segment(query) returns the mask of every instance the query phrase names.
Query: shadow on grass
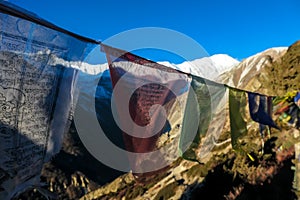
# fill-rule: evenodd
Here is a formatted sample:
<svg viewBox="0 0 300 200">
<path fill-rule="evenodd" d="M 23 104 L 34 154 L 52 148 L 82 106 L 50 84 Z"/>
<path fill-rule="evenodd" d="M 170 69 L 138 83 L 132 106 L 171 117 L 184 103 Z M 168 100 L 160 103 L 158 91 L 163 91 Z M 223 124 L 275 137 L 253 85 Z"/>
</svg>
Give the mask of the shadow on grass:
<svg viewBox="0 0 300 200">
<path fill-rule="evenodd" d="M 215 199 L 213 200 L 226 199 L 251 200 L 283 200 L 281 199 L 289 200 L 293 200 L 298 199 L 293 191 L 292 186 L 294 173 L 291 169 L 292 163 L 290 159 L 283 163 L 284 165 L 273 178 L 267 180 L 261 184 L 257 185 L 253 185 L 246 182 L 237 176 L 236 178 L 230 173 L 224 170 L 224 164 L 219 165 L 209 172 L 202 183 L 187 186 L 187 187 L 181 198 L 182 200 L 189 199 L 195 200 L 197 199 L 206 200 Z M 229 199 L 229 193 L 232 193 L 234 197 Z M 238 193 L 237 188 L 242 188 Z"/>
</svg>

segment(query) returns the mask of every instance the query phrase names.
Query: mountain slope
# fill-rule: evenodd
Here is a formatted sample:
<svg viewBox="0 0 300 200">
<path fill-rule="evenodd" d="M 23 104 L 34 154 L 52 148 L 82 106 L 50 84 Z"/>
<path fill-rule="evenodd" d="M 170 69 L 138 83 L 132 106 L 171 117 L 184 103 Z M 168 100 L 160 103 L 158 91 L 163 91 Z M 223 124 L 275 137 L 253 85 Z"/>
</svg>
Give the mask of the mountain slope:
<svg viewBox="0 0 300 200">
<path fill-rule="evenodd" d="M 257 54 L 246 59 L 236 66 L 227 72 L 220 75 L 217 79 L 218 81 L 228 85 L 234 87 L 250 91 L 272 96 L 282 96 L 290 91 L 299 90 L 300 86 L 300 76 L 299 78 L 300 70 L 300 40 L 287 48 L 286 47 L 272 48 Z"/>
<path fill-rule="evenodd" d="M 272 64 L 268 69 L 267 67 L 267 73 L 268 73 L 270 77 L 267 82 L 267 84 L 271 85 L 273 91 L 276 91 L 275 94 L 280 96 L 285 94 L 287 92 L 297 90 L 299 91 L 300 87 L 300 40 L 292 45 L 288 48 L 286 53 L 278 60 Z"/>
<path fill-rule="evenodd" d="M 264 94 L 272 95 L 276 95 L 276 91 L 270 90 L 269 85 L 272 82 L 273 76 L 271 76 L 272 66 L 276 64 L 287 51 L 287 48 L 283 47 L 273 48 L 264 51 L 248 58 L 244 60 L 230 70 L 220 75 L 217 79 L 220 82 L 229 85 L 229 86 L 249 91 L 256 92 Z M 279 65 L 277 68 L 281 68 Z"/>
</svg>

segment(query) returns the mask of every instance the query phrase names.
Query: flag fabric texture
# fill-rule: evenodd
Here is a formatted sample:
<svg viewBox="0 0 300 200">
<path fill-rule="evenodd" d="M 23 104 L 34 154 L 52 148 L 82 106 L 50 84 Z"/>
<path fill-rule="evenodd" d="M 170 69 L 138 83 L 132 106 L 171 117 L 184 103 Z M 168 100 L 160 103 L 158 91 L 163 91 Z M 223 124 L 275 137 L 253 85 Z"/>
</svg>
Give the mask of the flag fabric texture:
<svg viewBox="0 0 300 200">
<path fill-rule="evenodd" d="M 166 161 L 169 158 L 164 158 L 171 152 L 163 152 L 155 158 L 151 157 L 149 152 L 159 151 L 164 148 L 163 140 L 159 140 L 163 134 L 168 138 L 175 138 L 171 140 L 177 143 L 182 124 L 186 101 L 186 97 L 189 89 L 190 79 L 186 74 L 180 73 L 174 69 L 172 69 L 121 50 L 107 46 L 102 44 L 102 50 L 106 52 L 113 88 L 112 106 L 116 108 L 111 110 L 115 111 L 114 119 L 122 130 L 125 147 L 128 152 L 131 167 L 133 171 L 147 171 L 148 165 L 157 165 Z M 137 153 L 137 157 L 130 157 L 130 152 Z"/>
<path fill-rule="evenodd" d="M 250 115 L 253 120 L 261 124 L 270 126 L 271 127 L 279 129 L 278 128 L 278 127 L 268 112 L 268 102 L 267 98 L 269 97 L 263 95 L 257 94 L 250 92 L 248 92 L 248 98 Z"/>
<path fill-rule="evenodd" d="M 186 106 L 183 123 L 182 131 L 180 139 L 180 146 L 179 148 L 181 156 L 185 159 L 195 161 L 201 161 L 201 158 L 205 156 L 212 148 L 213 144 L 212 140 L 216 139 L 220 135 L 222 128 L 224 122 L 225 116 L 223 116 L 224 112 L 224 104 L 222 105 L 226 93 L 226 89 L 223 84 L 219 84 L 197 76 L 191 75 L 192 79 Z M 220 116 L 224 117 L 223 119 L 217 119 L 216 116 Z M 196 126 L 197 127 L 196 132 L 192 128 Z M 205 140 L 204 137 L 208 138 L 210 139 Z"/>
<path fill-rule="evenodd" d="M 298 107 L 300 110 L 300 92 L 298 92 L 294 98 L 294 101 L 295 103 Z"/>
<path fill-rule="evenodd" d="M 0 104 L 1 108 L 0 117 L 0 199 L 10 199 L 17 194 L 30 187 L 39 185 L 39 178 L 44 163 L 48 161 L 55 154 L 59 152 L 61 146 L 64 133 L 68 128 L 73 107 L 73 97 L 74 85 L 77 74 L 77 70 L 65 67 L 56 61 L 61 60 L 81 62 L 90 47 L 88 43 L 42 25 L 44 21 L 29 13 L 6 2 L 1 2 L 0 9 L 0 22 L 1 26 L 0 35 Z"/>
<path fill-rule="evenodd" d="M 237 89 L 231 88 L 229 90 L 229 107 L 230 119 L 231 139 L 232 147 L 235 149 L 239 148 L 239 146 L 238 139 L 242 136 L 244 136 L 247 132 L 247 125 L 245 117 L 246 112 L 245 109 L 247 101 L 246 96 L 246 92 Z"/>
</svg>

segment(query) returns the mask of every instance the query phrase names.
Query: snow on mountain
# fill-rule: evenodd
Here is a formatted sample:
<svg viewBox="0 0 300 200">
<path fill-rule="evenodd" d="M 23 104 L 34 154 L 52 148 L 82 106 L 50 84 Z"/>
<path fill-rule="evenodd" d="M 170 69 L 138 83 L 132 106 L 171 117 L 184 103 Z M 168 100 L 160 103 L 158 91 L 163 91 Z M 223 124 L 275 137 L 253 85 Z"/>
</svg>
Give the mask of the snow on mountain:
<svg viewBox="0 0 300 200">
<path fill-rule="evenodd" d="M 210 58 L 214 63 L 216 67 L 220 73 L 223 73 L 229 70 L 233 67 L 239 64 L 240 62 L 237 60 L 233 58 L 228 55 L 224 54 L 214 54 L 216 55 L 212 55 Z"/>
<path fill-rule="evenodd" d="M 193 60 L 194 61 L 186 61 L 180 64 L 176 64 L 170 63 L 166 61 L 162 62 L 159 62 L 160 64 L 177 69 L 181 71 L 205 78 L 207 79 L 214 80 L 221 74 L 231 69 L 235 66 L 239 64 L 239 61 L 225 54 L 218 54 L 211 56 Z"/>
<path fill-rule="evenodd" d="M 168 67 L 172 68 L 188 73 L 208 79 L 212 80 L 216 80 L 217 77 L 221 74 L 232 69 L 235 66 L 239 64 L 239 61 L 225 54 L 217 54 L 212 56 L 208 57 L 199 58 L 192 61 L 186 61 L 180 64 L 174 64 L 167 61 L 158 62 L 158 63 Z M 56 62 L 61 64 L 67 67 L 75 68 L 79 70 L 83 73 L 89 75 L 99 75 L 103 72 L 109 68 L 107 63 L 96 65 L 92 65 L 87 63 L 67 62 L 57 58 Z"/>
<path fill-rule="evenodd" d="M 247 58 L 231 69 L 227 71 L 222 74 L 216 79 L 217 81 L 228 85 L 232 87 L 243 89 L 250 91 L 256 91 L 267 92 L 262 90 L 263 86 L 262 80 L 265 80 L 268 75 L 266 71 L 266 67 L 275 62 L 283 56 L 287 51 L 288 47 L 277 47 L 275 48 L 271 48 Z"/>
</svg>

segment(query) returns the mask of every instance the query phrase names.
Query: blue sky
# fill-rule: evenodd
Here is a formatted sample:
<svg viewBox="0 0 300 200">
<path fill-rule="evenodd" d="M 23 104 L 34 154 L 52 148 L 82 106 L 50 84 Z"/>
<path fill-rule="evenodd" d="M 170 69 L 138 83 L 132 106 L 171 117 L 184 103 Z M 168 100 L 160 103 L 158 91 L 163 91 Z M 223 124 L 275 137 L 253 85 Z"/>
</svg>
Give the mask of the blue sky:
<svg viewBox="0 0 300 200">
<path fill-rule="evenodd" d="M 300 38 L 300 0 L 260 0 L 254 0 L 250 1 L 246 0 L 187 0 L 183 1 L 169 0 L 154 0 L 148 1 L 144 0 L 116 0 L 112 1 L 104 0 L 53 0 L 49 1 L 35 0 L 9 0 L 9 1 L 37 14 L 43 18 L 59 26 L 84 36 L 103 41 L 112 36 L 126 30 L 143 27 L 157 27 L 168 28 L 185 34 L 197 41 L 211 55 L 219 53 L 224 53 L 240 60 L 271 47 L 284 46 L 288 46 Z M 181 62 L 175 58 L 169 59 L 167 54 L 155 53 L 151 56 L 148 51 L 143 54 L 141 51 L 141 56 L 145 56 L 156 61 L 163 60 L 169 60 L 172 62 Z"/>
</svg>

